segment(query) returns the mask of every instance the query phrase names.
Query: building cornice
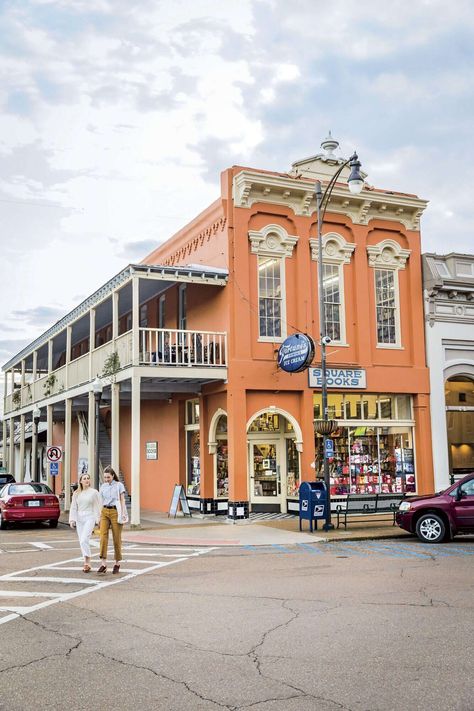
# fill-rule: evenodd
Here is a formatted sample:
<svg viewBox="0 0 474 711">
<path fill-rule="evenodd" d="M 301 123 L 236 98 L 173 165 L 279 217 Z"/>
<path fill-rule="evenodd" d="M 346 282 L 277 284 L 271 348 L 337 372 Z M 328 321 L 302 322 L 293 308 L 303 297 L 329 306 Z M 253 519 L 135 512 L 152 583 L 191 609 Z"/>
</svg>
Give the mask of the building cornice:
<svg viewBox="0 0 474 711">
<path fill-rule="evenodd" d="M 388 220 L 401 222 L 408 230 L 418 230 L 421 216 L 428 203 L 414 196 L 377 191 L 366 187 L 359 195 L 353 195 L 345 185 L 336 184 L 332 192 L 328 207 L 328 211 L 349 216 L 354 223 L 365 225 L 372 219 Z M 256 203 L 266 203 L 288 207 L 297 215 L 309 216 L 316 212 L 316 204 L 314 196 L 314 182 L 291 177 L 264 174 L 245 169 L 239 172 L 233 179 L 233 198 L 236 207 L 249 208 Z"/>
</svg>

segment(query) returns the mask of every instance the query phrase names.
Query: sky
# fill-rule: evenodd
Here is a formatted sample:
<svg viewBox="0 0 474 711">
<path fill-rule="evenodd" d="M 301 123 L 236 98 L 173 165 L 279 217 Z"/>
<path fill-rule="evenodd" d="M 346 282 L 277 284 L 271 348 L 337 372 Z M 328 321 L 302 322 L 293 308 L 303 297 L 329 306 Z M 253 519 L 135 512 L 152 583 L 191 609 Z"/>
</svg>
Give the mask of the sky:
<svg viewBox="0 0 474 711">
<path fill-rule="evenodd" d="M 347 157 L 357 148 L 368 182 L 377 187 L 414 193 L 431 202 L 422 219 L 422 251 L 474 251 L 472 202 L 474 170 L 472 115 L 474 107 L 474 5 L 468 0 L 406 0 L 384 4 L 375 0 L 73 0 L 0 0 L 0 310 L 0 364 L 5 362 L 126 265 L 138 261 L 219 196 L 219 172 L 234 164 L 287 172 L 294 161 L 320 152 L 320 144 L 330 129 L 340 143 L 340 155 Z"/>
</svg>

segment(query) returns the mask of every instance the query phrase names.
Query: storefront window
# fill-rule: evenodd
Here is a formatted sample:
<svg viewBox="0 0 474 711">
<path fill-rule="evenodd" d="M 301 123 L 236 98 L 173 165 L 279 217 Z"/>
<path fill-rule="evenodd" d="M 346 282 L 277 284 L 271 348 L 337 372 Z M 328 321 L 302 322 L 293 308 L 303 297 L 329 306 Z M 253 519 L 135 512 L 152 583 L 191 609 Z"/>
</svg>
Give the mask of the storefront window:
<svg viewBox="0 0 474 711">
<path fill-rule="evenodd" d="M 198 495 L 200 494 L 200 433 L 198 429 L 187 431 L 187 494 Z"/>
<path fill-rule="evenodd" d="M 228 498 L 228 444 L 227 439 L 219 439 L 217 442 L 216 458 L 217 456 L 217 497 Z"/>
<path fill-rule="evenodd" d="M 199 400 L 188 400 L 186 403 L 186 424 L 188 425 L 199 424 Z"/>
<path fill-rule="evenodd" d="M 392 413 L 392 397 L 388 395 L 379 396 L 379 400 L 380 418 L 383 419 L 393 419 L 395 413 Z"/>
<path fill-rule="evenodd" d="M 400 395 L 396 397 L 396 405 L 397 411 L 396 418 L 399 420 L 407 420 L 412 419 L 411 404 L 411 397 L 408 395 Z"/>
<path fill-rule="evenodd" d="M 292 497 L 298 496 L 299 482 L 300 478 L 299 467 L 299 457 L 295 440 L 291 439 L 286 439 L 286 446 L 287 470 L 287 496 Z"/>
<path fill-rule="evenodd" d="M 362 408 L 363 412 L 363 419 L 367 420 L 370 419 L 377 419 L 377 395 L 363 395 L 363 404 Z"/>
<path fill-rule="evenodd" d="M 280 427 L 280 422 L 279 415 L 269 412 L 265 412 L 260 415 L 254 419 L 249 428 L 249 432 L 262 432 L 279 431 Z"/>
<path fill-rule="evenodd" d="M 375 427 L 357 426 L 355 427 L 341 427 L 332 436 L 334 444 L 334 457 L 329 463 L 332 496 L 352 493 L 361 494 L 414 492 L 416 488 L 413 445 L 413 433 L 411 427 Z M 323 449 L 323 437 L 316 436 L 316 466 L 317 476 L 322 477 Z"/>
<path fill-rule="evenodd" d="M 343 394 L 328 394 L 328 419 L 342 419 L 343 415 Z"/>
</svg>

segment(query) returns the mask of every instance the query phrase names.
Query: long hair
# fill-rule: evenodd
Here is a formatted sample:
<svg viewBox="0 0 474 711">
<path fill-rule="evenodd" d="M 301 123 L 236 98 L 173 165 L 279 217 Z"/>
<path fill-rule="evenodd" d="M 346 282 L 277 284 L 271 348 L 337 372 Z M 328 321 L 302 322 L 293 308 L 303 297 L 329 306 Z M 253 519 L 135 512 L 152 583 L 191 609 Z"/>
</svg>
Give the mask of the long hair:
<svg viewBox="0 0 474 711">
<path fill-rule="evenodd" d="M 106 473 L 110 473 L 115 481 L 119 482 L 119 479 L 115 471 L 112 467 L 113 466 L 108 465 L 103 471 L 104 475 Z"/>
</svg>

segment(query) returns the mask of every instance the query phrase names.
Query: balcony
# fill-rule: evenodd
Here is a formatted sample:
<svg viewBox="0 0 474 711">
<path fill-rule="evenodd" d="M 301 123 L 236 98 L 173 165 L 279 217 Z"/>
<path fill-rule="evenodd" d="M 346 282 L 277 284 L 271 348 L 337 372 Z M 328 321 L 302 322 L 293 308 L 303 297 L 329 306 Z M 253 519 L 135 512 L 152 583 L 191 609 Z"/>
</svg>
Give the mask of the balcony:
<svg viewBox="0 0 474 711">
<path fill-rule="evenodd" d="M 140 365 L 203 367 L 227 367 L 227 333 L 221 332 L 169 329 L 140 328 Z"/>
</svg>

